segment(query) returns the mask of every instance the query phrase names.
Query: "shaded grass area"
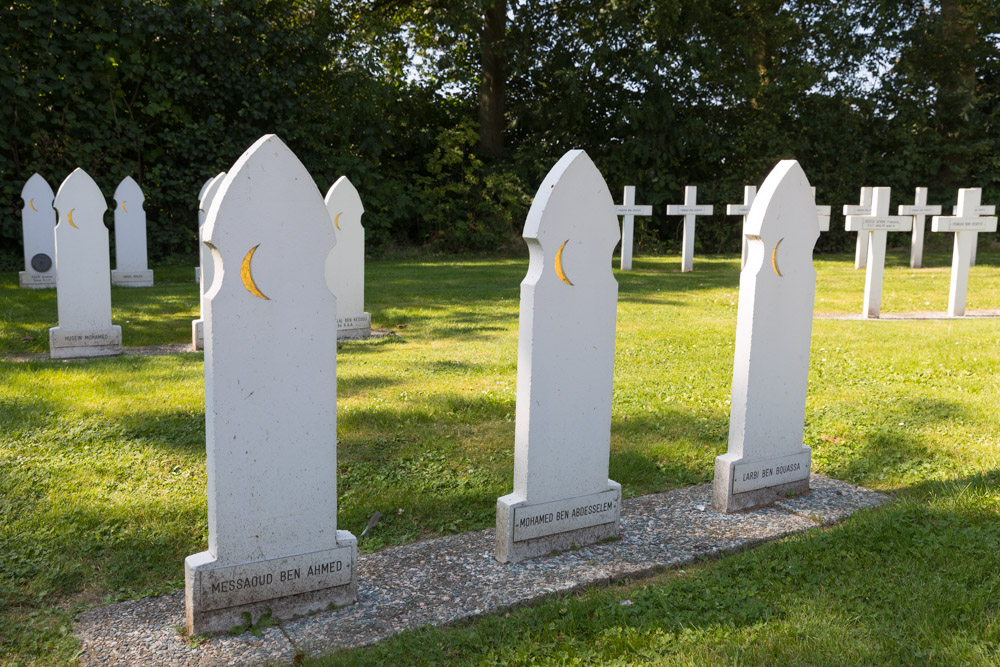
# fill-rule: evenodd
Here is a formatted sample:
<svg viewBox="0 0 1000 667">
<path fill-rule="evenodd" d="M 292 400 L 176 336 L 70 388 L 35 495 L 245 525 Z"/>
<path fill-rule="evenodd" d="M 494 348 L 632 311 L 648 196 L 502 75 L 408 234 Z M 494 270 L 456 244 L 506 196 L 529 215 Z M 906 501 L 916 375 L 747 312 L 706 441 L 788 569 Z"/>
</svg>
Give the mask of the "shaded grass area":
<svg viewBox="0 0 1000 667">
<path fill-rule="evenodd" d="M 805 435 L 818 472 L 897 494 L 903 502 L 839 526 L 643 584 L 550 603 L 455 630 L 410 633 L 368 653 L 339 656 L 334 661 L 397 660 L 406 651 L 420 662 L 601 662 L 786 662 L 926 661 L 977 662 L 995 657 L 996 639 L 996 533 L 985 518 L 1000 510 L 996 489 L 1000 426 L 1000 329 L 991 320 L 882 322 L 815 320 Z M 71 663 L 77 646 L 69 631 L 73 612 L 94 604 L 181 588 L 184 556 L 206 549 L 203 382 L 200 354 L 62 362 L 0 363 L 0 554 L 0 663 Z M 360 544 L 363 551 L 494 525 L 495 499 L 512 485 L 518 298 L 527 260 L 451 260 L 369 262 L 367 303 L 375 326 L 392 329 L 398 336 L 338 345 L 338 526 L 359 534 L 377 509 L 384 518 Z M 610 473 L 630 496 L 711 480 L 714 457 L 726 449 L 738 281 L 738 257 L 697 257 L 695 273 L 680 274 L 678 258 L 636 258 L 634 272 L 615 272 L 620 284 Z M 157 288 L 115 289 L 115 321 L 122 323 L 126 345 L 185 343 L 198 308 L 191 267 L 156 268 Z M 17 289 L 16 274 L 0 274 L 3 353 L 44 351 L 55 310 L 54 292 Z M 884 311 L 927 310 L 920 302 L 947 297 L 947 267 L 911 271 L 897 252 L 887 272 Z M 847 256 L 818 258 L 817 310 L 859 312 L 864 279 Z M 971 606 L 953 609 L 971 618 L 963 636 L 938 630 L 950 609 L 930 600 L 914 612 L 899 610 L 906 593 L 861 594 L 894 583 L 927 599 L 943 593 L 949 580 L 962 581 Z M 1000 255 L 983 249 L 970 286 L 969 308 L 1000 307 Z M 21 341 L 19 326 L 41 333 L 41 339 Z M 853 642 L 842 656 L 833 650 L 840 636 Z M 920 561 L 942 567 L 928 582 Z M 857 612 L 839 611 L 845 599 L 859 604 Z M 944 254 L 926 263 L 946 266 Z"/>
</svg>

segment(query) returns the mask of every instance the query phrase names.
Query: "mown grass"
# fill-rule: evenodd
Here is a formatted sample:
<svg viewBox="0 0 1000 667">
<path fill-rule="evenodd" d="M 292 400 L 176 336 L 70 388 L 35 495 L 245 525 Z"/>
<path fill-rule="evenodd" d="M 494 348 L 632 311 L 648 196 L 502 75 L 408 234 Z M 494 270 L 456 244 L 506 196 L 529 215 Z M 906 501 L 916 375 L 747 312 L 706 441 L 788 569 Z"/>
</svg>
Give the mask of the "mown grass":
<svg viewBox="0 0 1000 667">
<path fill-rule="evenodd" d="M 897 502 L 887 509 L 863 513 L 832 529 L 817 531 L 639 584 L 555 600 L 456 629 L 412 631 L 372 649 L 324 658 L 334 664 L 372 663 L 777 662 L 987 663 L 998 660 L 1000 591 L 1000 494 L 998 490 L 1000 333 L 995 320 L 879 322 L 815 320 L 805 432 L 818 472 L 896 494 Z M 90 605 L 180 588 L 183 558 L 206 547 L 203 391 L 200 354 L 63 362 L 0 363 L 0 663 L 71 663 L 78 647 L 69 630 L 74 612 Z M 376 326 L 393 329 L 399 336 L 339 345 L 339 526 L 359 534 L 375 510 L 384 517 L 360 545 L 365 550 L 493 525 L 496 497 L 511 490 L 518 298 L 526 260 L 424 260 L 369 262 L 367 303 Z M 620 284 L 610 473 L 630 496 L 711 480 L 713 458 L 726 449 L 739 259 L 699 256 L 694 273 L 680 274 L 678 258 L 638 258 L 633 273 L 616 273 Z M 187 342 L 198 304 L 190 267 L 156 268 L 157 288 L 114 290 L 114 316 L 128 345 Z M 6 354 L 45 350 L 56 312 L 53 292 L 17 289 L 15 273 L 0 274 L 0 346 Z M 929 255 L 927 269 L 911 271 L 902 252 L 890 255 L 882 311 L 944 310 L 947 300 L 948 256 Z M 847 255 L 818 258 L 817 311 L 859 313 L 864 277 Z M 982 249 L 970 286 L 969 308 L 1000 308 L 1000 252 Z"/>
</svg>

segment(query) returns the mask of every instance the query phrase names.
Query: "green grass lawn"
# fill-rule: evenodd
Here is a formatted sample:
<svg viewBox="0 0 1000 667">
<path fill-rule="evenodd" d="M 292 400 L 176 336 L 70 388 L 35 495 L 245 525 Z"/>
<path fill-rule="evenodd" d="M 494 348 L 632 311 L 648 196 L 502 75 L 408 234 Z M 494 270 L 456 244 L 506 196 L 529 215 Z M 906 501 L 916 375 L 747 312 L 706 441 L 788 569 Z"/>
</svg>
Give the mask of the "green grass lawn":
<svg viewBox="0 0 1000 667">
<path fill-rule="evenodd" d="M 321 664 L 390 663 L 803 663 L 996 664 L 1000 659 L 1000 328 L 996 320 L 866 321 L 817 319 L 814 323 L 805 437 L 817 472 L 895 494 L 894 505 L 854 516 L 846 522 L 649 580 L 557 599 L 457 628 L 413 631 L 367 650 L 317 658 Z M 78 361 L 0 362 L 0 664 L 71 664 L 78 649 L 70 627 L 75 612 L 93 605 L 182 588 L 184 557 L 207 548 L 202 361 L 194 354 Z M 339 345 L 339 527 L 359 534 L 376 509 L 384 518 L 361 543 L 362 551 L 494 525 L 495 498 L 511 490 L 519 285 L 527 260 L 427 259 L 367 263 L 367 304 L 375 326 L 395 330 L 398 336 Z M 680 274 L 678 257 L 637 257 L 632 272 L 616 272 L 620 285 L 610 475 L 632 496 L 711 480 L 714 456 L 725 452 L 738 284 L 738 256 L 696 257 L 694 273 Z M 125 346 L 187 342 L 198 305 L 192 267 L 156 267 L 156 288 L 113 288 L 113 321 L 122 325 Z M 18 289 L 16 272 L 0 273 L 0 347 L 4 354 L 47 351 L 47 328 L 56 324 L 55 292 Z M 882 313 L 946 309 L 950 258 L 946 253 L 928 254 L 925 269 L 910 270 L 902 250 L 889 255 Z M 860 313 L 864 275 L 847 255 L 817 257 L 817 312 Z M 1000 308 L 1000 252 L 982 248 L 969 287 L 969 309 Z"/>
</svg>

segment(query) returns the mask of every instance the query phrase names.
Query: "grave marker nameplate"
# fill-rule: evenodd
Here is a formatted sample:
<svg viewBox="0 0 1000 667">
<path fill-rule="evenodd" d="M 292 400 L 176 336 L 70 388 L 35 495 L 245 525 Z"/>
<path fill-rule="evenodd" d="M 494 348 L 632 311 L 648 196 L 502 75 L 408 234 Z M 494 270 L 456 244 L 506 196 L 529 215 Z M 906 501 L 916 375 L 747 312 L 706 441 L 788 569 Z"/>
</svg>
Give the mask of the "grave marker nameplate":
<svg viewBox="0 0 1000 667">
<path fill-rule="evenodd" d="M 913 219 L 908 215 L 888 216 L 891 190 L 885 187 L 873 188 L 871 215 L 847 215 L 845 223 L 846 231 L 854 231 L 868 237 L 868 253 L 866 265 L 866 278 L 862 312 L 867 318 L 878 318 L 880 314 L 887 236 L 888 231 L 910 231 Z"/>
<path fill-rule="evenodd" d="M 615 207 L 616 215 L 622 217 L 622 246 L 620 264 L 621 270 L 632 270 L 632 264 L 634 237 L 634 216 L 652 216 L 652 205 L 635 205 L 635 186 L 624 186 L 623 205 Z"/>
<path fill-rule="evenodd" d="M 23 247 L 26 270 L 19 272 L 19 286 L 27 288 L 51 288 L 56 286 L 55 255 L 55 237 L 56 213 L 53 207 L 54 194 L 45 179 L 36 172 L 26 182 L 21 193 L 24 204 L 22 212 Z"/>
<path fill-rule="evenodd" d="M 696 216 L 705 215 L 711 215 L 713 211 L 713 205 L 697 205 L 697 186 L 685 186 L 685 196 L 683 205 L 667 205 L 667 215 L 673 215 L 684 216 L 682 243 L 682 259 L 681 272 L 689 272 L 693 270 L 693 259 Z"/>
<path fill-rule="evenodd" d="M 112 285 L 135 287 L 147 287 L 153 285 L 153 271 L 148 269 L 147 260 L 146 227 L 146 215 L 143 208 L 144 196 L 140 187 L 130 176 L 126 176 L 120 183 L 114 194 L 116 202 L 114 218 L 116 258 L 116 269 L 111 272 Z"/>
<path fill-rule="evenodd" d="M 954 232 L 953 257 L 950 280 L 948 314 L 953 317 L 965 315 L 967 292 L 972 249 L 978 232 L 992 232 L 997 230 L 997 217 L 992 215 L 996 207 L 981 205 L 981 188 L 962 188 L 958 194 L 958 203 L 954 210 L 954 216 L 932 216 L 932 232 Z"/>
<path fill-rule="evenodd" d="M 916 187 L 914 205 L 899 205 L 898 214 L 912 216 L 913 222 L 911 241 L 910 268 L 921 268 L 924 241 L 925 221 L 927 215 L 941 215 L 943 208 L 939 205 L 927 205 L 927 199 L 928 187 Z"/>
<path fill-rule="evenodd" d="M 336 438 L 336 299 L 325 279 L 325 266 L 336 240 L 328 213 L 315 182 L 295 156 L 275 135 L 266 135 L 241 156 L 224 179 L 208 212 L 203 234 L 219 269 L 205 301 L 205 400 L 208 485 L 208 550 L 185 559 L 187 631 L 193 634 L 224 630 L 240 623 L 244 611 L 256 620 L 269 608 L 275 620 L 356 601 L 357 542 L 352 534 L 337 529 Z"/>
<path fill-rule="evenodd" d="M 109 234 L 103 220 L 108 204 L 96 183 L 83 169 L 76 168 L 60 185 L 53 204 L 59 214 L 59 222 L 55 228 L 55 253 L 56 261 L 58 326 L 50 328 L 50 356 L 55 359 L 64 358 L 119 355 L 122 351 L 121 327 L 111 323 L 111 303 Z"/>
<path fill-rule="evenodd" d="M 804 421 L 816 276 L 812 261 L 812 250 L 819 235 L 815 204 L 806 175 L 795 160 L 783 160 L 772 170 L 758 192 L 748 216 L 746 232 L 750 241 L 747 265 L 740 278 L 728 452 L 716 458 L 712 506 L 720 512 L 731 512 L 766 505 L 792 494 L 808 492 L 811 450 L 803 444 Z"/>
<path fill-rule="evenodd" d="M 816 208 L 818 220 L 819 232 L 829 232 L 831 214 L 831 205 L 817 205 Z M 811 186 L 811 191 L 815 201 L 816 188 Z"/>
<path fill-rule="evenodd" d="M 856 215 L 871 215 L 872 192 L 873 187 L 861 187 L 860 202 L 858 205 L 843 205 L 843 216 Z M 856 244 L 855 269 L 865 268 L 867 263 L 869 236 L 864 233 L 859 233 Z"/>
<path fill-rule="evenodd" d="M 204 331 L 205 295 L 211 287 L 214 276 L 214 263 L 211 248 L 202 242 L 199 242 L 199 254 L 200 266 L 196 272 L 199 284 L 199 299 L 200 305 L 199 318 L 192 321 L 192 343 L 195 350 L 204 349 Z M 221 186 L 226 172 L 221 172 L 207 181 L 200 194 L 198 214 L 199 220 L 198 236 L 200 241 L 204 228 L 204 223 L 209 209 L 216 194 Z"/>
<path fill-rule="evenodd" d="M 590 544 L 618 534 L 621 486 L 608 478 L 616 313 L 618 287 L 609 262 L 620 237 L 614 203 L 603 177 L 585 152 L 575 149 L 563 156 L 544 179 L 529 211 L 523 234 L 529 249 L 529 268 L 521 287 L 515 437 L 514 491 L 497 500 L 496 557 L 500 562 L 514 562 L 568 548 Z"/>
<path fill-rule="evenodd" d="M 742 216 L 741 223 L 741 235 L 742 240 L 741 249 L 741 270 L 745 267 L 747 255 L 748 241 L 743 230 L 746 224 L 746 218 L 749 213 L 751 206 L 756 195 L 757 189 L 755 185 L 749 185 L 744 187 L 744 202 L 740 205 L 727 205 L 726 211 L 727 215 L 738 215 Z"/>
<path fill-rule="evenodd" d="M 327 280 L 337 297 L 338 319 L 337 339 L 348 339 L 367 338 L 371 333 L 371 314 L 364 311 L 364 273 L 365 269 L 364 242 L 365 231 L 360 220 L 365 210 L 356 189 L 346 176 L 342 176 L 328 190 L 325 200 L 337 240 L 336 245 L 327 266 Z"/>
</svg>

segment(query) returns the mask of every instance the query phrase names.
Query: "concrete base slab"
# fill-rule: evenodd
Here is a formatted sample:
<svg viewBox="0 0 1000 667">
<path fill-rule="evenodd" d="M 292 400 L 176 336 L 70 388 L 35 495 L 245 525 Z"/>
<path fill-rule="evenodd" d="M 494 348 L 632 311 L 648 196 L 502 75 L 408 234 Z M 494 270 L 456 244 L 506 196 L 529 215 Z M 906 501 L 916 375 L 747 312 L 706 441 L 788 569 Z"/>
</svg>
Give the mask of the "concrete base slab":
<svg viewBox="0 0 1000 667">
<path fill-rule="evenodd" d="M 26 271 L 19 272 L 19 286 L 23 288 L 37 289 L 48 288 L 56 288 L 56 275 L 54 270 L 43 274 Z"/>
<path fill-rule="evenodd" d="M 112 285 L 130 287 L 146 287 L 153 286 L 153 270 L 139 271 L 124 271 L 112 270 L 111 275 L 111 279 Z"/>
<path fill-rule="evenodd" d="M 65 330 L 61 327 L 50 328 L 50 358 L 56 359 L 122 355 L 122 340 L 121 327 L 113 324 L 110 328 L 102 330 L 76 331 Z"/>
</svg>

